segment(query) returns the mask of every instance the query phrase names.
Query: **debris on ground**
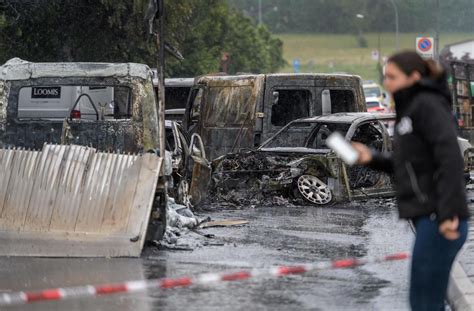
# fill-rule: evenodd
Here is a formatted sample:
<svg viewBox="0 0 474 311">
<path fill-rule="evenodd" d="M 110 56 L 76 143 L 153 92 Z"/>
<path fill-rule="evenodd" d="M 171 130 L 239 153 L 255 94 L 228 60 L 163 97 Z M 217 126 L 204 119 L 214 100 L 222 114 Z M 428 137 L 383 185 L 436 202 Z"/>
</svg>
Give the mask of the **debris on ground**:
<svg viewBox="0 0 474 311">
<path fill-rule="evenodd" d="M 249 224 L 249 221 L 245 220 L 222 220 L 220 221 L 214 221 L 206 222 L 200 225 L 200 228 L 223 227 L 236 226 L 239 226 Z"/>
<path fill-rule="evenodd" d="M 191 229 L 195 228 L 201 223 L 206 219 L 200 219 L 196 216 L 194 214 L 191 209 L 183 205 L 176 203 L 174 198 L 168 198 L 167 211 L 167 228 L 176 228 L 180 229 L 184 228 Z"/>
<path fill-rule="evenodd" d="M 213 234 L 205 233 L 198 229 L 203 229 L 221 227 L 240 226 L 248 224 L 250 221 L 241 219 L 237 220 L 225 220 L 211 221 L 210 217 L 197 217 L 191 209 L 183 205 L 179 204 L 172 198 L 168 198 L 167 211 L 167 226 L 162 240 L 158 241 L 153 241 L 152 245 L 156 246 L 160 249 L 183 251 L 191 251 L 198 247 L 207 246 L 223 246 L 225 244 L 218 241 L 209 243 L 209 239 L 213 239 L 217 236 Z"/>
<path fill-rule="evenodd" d="M 176 203 L 174 198 L 168 197 L 166 229 L 162 241 L 155 241 L 152 243 L 162 249 L 183 250 L 190 250 L 202 244 L 198 241 L 194 239 L 189 240 L 186 236 L 189 231 L 195 229 L 202 223 L 210 220 L 210 218 L 198 218 L 187 206 Z"/>
</svg>

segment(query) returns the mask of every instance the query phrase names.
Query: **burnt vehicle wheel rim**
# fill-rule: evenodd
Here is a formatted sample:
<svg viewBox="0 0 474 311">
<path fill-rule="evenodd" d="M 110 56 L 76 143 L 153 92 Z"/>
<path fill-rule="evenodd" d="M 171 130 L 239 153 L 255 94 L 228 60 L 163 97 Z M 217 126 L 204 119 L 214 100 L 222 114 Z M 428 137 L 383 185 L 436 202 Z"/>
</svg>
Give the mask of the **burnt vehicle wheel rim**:
<svg viewBox="0 0 474 311">
<path fill-rule="evenodd" d="M 307 175 L 303 175 L 298 178 L 297 186 L 300 193 L 305 199 L 312 203 L 320 205 L 326 204 L 330 202 L 332 198 L 332 194 L 330 190 L 327 185 L 315 176 Z"/>
</svg>

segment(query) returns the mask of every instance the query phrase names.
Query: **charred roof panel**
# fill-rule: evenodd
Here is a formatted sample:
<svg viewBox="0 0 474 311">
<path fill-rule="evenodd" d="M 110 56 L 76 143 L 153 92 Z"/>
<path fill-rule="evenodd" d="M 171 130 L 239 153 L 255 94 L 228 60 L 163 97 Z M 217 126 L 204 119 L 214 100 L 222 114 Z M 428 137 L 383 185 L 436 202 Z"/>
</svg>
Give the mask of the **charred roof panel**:
<svg viewBox="0 0 474 311">
<path fill-rule="evenodd" d="M 146 65 L 133 63 L 86 63 L 82 62 L 70 63 L 35 63 L 22 60 L 18 58 L 13 58 L 0 67 L 0 80 L 22 80 L 49 77 L 124 77 L 129 76 L 144 79 L 149 79 L 152 75 L 150 68 Z"/>
<path fill-rule="evenodd" d="M 326 115 L 307 118 L 296 120 L 298 122 L 312 122 L 316 121 L 320 122 L 339 123 L 352 123 L 356 121 L 373 120 L 394 119 L 396 115 L 391 113 L 383 114 L 377 114 L 365 112 L 354 112 L 352 113 L 338 113 Z"/>
</svg>

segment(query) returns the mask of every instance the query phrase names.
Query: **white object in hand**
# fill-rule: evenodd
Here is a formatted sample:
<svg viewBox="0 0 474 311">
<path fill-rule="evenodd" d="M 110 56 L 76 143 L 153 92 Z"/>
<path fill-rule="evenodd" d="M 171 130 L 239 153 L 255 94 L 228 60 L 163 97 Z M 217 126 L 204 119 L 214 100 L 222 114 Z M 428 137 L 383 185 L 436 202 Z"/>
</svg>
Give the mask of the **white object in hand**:
<svg viewBox="0 0 474 311">
<path fill-rule="evenodd" d="M 326 143 L 331 149 L 335 151 L 338 156 L 348 165 L 352 165 L 356 163 L 359 157 L 359 154 L 355 148 L 353 148 L 351 144 L 347 141 L 345 139 L 340 133 L 334 132 L 326 139 Z"/>
</svg>

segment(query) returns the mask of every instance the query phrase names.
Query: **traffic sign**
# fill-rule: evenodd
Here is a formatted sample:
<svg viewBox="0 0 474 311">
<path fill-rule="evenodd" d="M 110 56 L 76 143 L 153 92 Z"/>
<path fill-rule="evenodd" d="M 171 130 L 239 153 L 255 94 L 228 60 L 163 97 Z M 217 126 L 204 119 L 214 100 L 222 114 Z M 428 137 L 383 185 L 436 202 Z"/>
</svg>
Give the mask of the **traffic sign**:
<svg viewBox="0 0 474 311">
<path fill-rule="evenodd" d="M 380 56 L 380 54 L 378 50 L 373 50 L 371 54 L 371 57 L 373 61 L 378 61 Z"/>
<path fill-rule="evenodd" d="M 433 37 L 417 37 L 416 40 L 416 50 L 418 54 L 424 58 L 433 58 L 434 56 L 434 41 Z"/>
<path fill-rule="evenodd" d="M 300 71 L 301 63 L 299 59 L 293 59 L 293 65 L 294 73 L 299 73 Z"/>
</svg>

